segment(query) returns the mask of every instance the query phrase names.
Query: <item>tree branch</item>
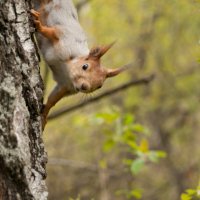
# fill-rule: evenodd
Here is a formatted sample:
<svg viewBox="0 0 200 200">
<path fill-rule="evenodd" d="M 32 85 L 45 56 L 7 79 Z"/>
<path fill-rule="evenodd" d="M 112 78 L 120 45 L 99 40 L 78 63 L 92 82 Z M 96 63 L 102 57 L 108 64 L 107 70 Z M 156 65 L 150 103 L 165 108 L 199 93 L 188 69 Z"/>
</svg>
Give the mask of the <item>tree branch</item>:
<svg viewBox="0 0 200 200">
<path fill-rule="evenodd" d="M 93 103 L 102 99 L 106 97 L 114 94 L 118 92 L 129 88 L 130 87 L 134 86 L 139 85 L 147 84 L 153 80 L 155 76 L 153 74 L 148 76 L 147 76 L 137 80 L 132 80 L 113 89 L 111 89 L 95 97 L 84 102 L 79 103 L 66 108 L 62 108 L 57 111 L 56 111 L 49 116 L 48 119 L 49 120 L 51 120 L 61 116 L 67 113 L 69 113 L 87 105 Z"/>
</svg>

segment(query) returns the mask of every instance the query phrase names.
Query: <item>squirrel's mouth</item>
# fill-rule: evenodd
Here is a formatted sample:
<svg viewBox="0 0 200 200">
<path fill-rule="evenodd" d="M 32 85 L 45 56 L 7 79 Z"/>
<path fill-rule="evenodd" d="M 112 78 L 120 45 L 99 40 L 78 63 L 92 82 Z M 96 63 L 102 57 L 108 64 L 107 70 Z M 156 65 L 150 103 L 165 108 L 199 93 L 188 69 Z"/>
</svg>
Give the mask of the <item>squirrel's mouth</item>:
<svg viewBox="0 0 200 200">
<path fill-rule="evenodd" d="M 91 89 L 88 84 L 84 83 L 81 84 L 77 86 L 75 86 L 75 90 L 76 92 L 89 93 L 91 92 Z"/>
<path fill-rule="evenodd" d="M 80 88 L 76 87 L 75 90 L 75 92 L 87 93 L 86 94 L 91 92 L 93 91 L 88 90 L 84 90 Z"/>
</svg>

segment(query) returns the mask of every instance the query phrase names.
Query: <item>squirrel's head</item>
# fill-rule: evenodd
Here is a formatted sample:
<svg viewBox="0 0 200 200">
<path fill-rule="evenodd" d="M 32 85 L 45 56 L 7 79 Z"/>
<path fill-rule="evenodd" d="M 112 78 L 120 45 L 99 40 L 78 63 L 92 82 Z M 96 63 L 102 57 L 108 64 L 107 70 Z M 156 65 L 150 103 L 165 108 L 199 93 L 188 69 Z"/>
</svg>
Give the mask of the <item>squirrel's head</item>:
<svg viewBox="0 0 200 200">
<path fill-rule="evenodd" d="M 71 59 L 68 63 L 70 72 L 69 70 L 70 77 L 73 83 L 74 87 L 77 92 L 89 93 L 94 91 L 97 89 L 101 88 L 104 82 L 107 78 L 113 77 L 124 71 L 126 67 L 122 67 L 114 69 L 109 69 L 102 66 L 100 60 L 103 55 L 112 47 L 113 43 L 112 44 L 105 46 L 93 48 L 90 51 L 89 55 L 78 58 Z"/>
</svg>

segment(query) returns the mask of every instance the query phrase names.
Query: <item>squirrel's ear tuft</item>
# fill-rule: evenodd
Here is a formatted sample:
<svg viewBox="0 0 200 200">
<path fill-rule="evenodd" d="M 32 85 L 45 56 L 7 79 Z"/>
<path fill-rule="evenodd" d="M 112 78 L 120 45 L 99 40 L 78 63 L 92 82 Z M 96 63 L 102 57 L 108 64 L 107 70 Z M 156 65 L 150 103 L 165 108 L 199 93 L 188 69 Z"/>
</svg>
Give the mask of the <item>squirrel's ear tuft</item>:
<svg viewBox="0 0 200 200">
<path fill-rule="evenodd" d="M 113 77 L 128 69 L 132 64 L 132 63 L 125 65 L 121 67 L 114 69 L 106 69 L 107 72 L 106 75 L 107 78 Z"/>
<path fill-rule="evenodd" d="M 91 49 L 89 54 L 89 58 L 94 59 L 99 59 L 113 46 L 115 42 L 111 43 L 111 44 L 99 47 L 95 47 Z"/>
</svg>

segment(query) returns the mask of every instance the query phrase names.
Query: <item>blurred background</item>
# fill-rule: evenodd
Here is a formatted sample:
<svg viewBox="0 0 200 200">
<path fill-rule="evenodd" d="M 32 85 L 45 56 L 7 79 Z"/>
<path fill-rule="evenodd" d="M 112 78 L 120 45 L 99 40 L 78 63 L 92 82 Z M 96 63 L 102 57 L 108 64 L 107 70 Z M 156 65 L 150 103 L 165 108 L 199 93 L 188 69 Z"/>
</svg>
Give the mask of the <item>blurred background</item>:
<svg viewBox="0 0 200 200">
<path fill-rule="evenodd" d="M 75 3 L 77 7 L 80 21 L 87 35 L 90 47 L 101 44 L 106 44 L 118 40 L 114 47 L 103 57 L 103 65 L 113 68 L 133 62 L 131 69 L 115 78 L 107 80 L 104 87 L 90 95 L 77 95 L 65 98 L 59 102 L 51 112 L 52 119 L 48 122 L 43 136 L 49 159 L 47 166 L 47 182 L 49 190 L 49 200 L 64 200 L 69 199 L 92 200 L 124 200 L 128 199 L 157 200 L 170 200 L 187 199 L 187 196 L 195 196 L 199 180 L 200 162 L 200 122 L 200 110 L 199 106 L 200 94 L 199 42 L 200 12 L 200 3 L 194 0 L 150 0 L 76 0 Z M 139 80 L 150 76 L 154 74 L 155 78 L 146 84 L 132 85 L 87 105 L 61 115 L 59 110 L 85 102 L 110 90 L 116 89 L 133 80 Z M 43 63 L 41 69 L 45 81 L 47 98 L 54 84 L 51 74 L 47 72 Z"/>
</svg>

